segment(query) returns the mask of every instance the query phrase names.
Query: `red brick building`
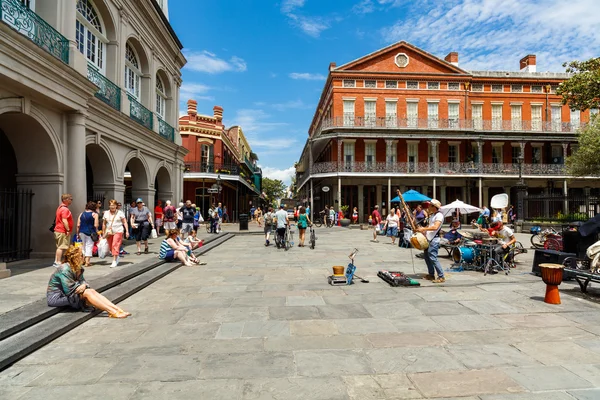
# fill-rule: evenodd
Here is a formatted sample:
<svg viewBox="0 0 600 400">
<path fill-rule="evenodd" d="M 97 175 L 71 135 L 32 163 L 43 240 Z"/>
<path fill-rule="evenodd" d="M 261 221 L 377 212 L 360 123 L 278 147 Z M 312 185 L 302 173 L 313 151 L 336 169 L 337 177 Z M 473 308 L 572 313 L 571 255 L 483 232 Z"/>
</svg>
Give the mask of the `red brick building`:
<svg viewBox="0 0 600 400">
<path fill-rule="evenodd" d="M 182 139 L 182 146 L 190 151 L 184 158 L 185 167 L 184 176 L 184 199 L 188 199 L 195 203 L 202 211 L 205 218 L 211 204 L 220 202 L 227 207 L 230 220 L 236 221 L 240 212 L 247 213 L 252 204 L 258 204 L 261 191 L 262 173 L 256 164 L 258 158 L 252 151 L 244 135 L 241 127 L 237 126 L 226 128 L 223 122 L 223 108 L 219 106 L 213 107 L 213 116 L 208 116 L 197 114 L 197 102 L 193 100 L 188 100 L 188 114 L 179 118 L 179 128 Z"/>
<path fill-rule="evenodd" d="M 494 71 L 466 71 L 459 66 L 459 55 L 453 51 L 443 60 L 406 42 L 399 42 L 341 66 L 331 63 L 328 76 L 309 130 L 309 138 L 297 166 L 297 180 L 300 190 L 309 200 L 313 194 L 313 210 L 319 210 L 327 204 L 347 205 L 358 208 L 362 222 L 375 204 L 386 207 L 396 190 L 416 189 L 445 203 L 460 199 L 476 205 L 486 205 L 494 194 L 507 192 L 516 203 L 515 184 L 521 171 L 531 193 L 588 193 L 598 190 L 598 181 L 592 177 L 574 178 L 565 175 L 564 161 L 577 143 L 575 131 L 589 120 L 590 112 L 571 111 L 567 106 L 562 106 L 555 88 L 569 76 L 563 73 L 536 72 L 536 55 L 527 55 L 521 59 L 518 72 Z M 333 190 L 326 192 L 321 189 L 325 186 Z"/>
</svg>

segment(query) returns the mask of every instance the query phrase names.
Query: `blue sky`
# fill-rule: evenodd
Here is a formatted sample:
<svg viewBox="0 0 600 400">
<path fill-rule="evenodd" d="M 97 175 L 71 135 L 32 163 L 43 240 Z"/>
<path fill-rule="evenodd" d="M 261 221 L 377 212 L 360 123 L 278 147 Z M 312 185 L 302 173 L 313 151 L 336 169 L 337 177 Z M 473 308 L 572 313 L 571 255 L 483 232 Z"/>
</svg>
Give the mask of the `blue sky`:
<svg viewBox="0 0 600 400">
<path fill-rule="evenodd" d="M 528 53 L 537 54 L 537 71 L 565 71 L 560 64 L 573 59 L 584 59 L 600 55 L 600 15 L 597 11 L 597 0 L 413 0 L 194 0 L 169 0 L 170 21 L 183 44 L 188 64 L 184 67 L 180 109 L 184 113 L 189 97 L 198 100 L 198 113 L 212 115 L 212 106 L 223 106 L 225 126 L 241 125 L 251 144 L 265 175 L 288 182 L 307 138 L 307 130 L 324 84 L 330 61 L 340 65 L 398 41 L 405 40 L 442 58 L 451 51 L 458 51 L 462 68 L 474 70 L 518 70 L 518 60 Z"/>
</svg>

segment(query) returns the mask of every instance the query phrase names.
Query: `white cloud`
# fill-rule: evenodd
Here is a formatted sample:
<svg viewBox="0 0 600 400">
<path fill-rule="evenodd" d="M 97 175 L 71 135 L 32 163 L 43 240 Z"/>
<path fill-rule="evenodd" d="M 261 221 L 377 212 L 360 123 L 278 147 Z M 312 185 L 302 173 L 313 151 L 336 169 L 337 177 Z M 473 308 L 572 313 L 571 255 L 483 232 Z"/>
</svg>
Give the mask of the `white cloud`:
<svg viewBox="0 0 600 400">
<path fill-rule="evenodd" d="M 228 61 L 218 57 L 214 54 L 207 51 L 201 51 L 199 52 L 184 52 L 188 62 L 184 68 L 199 72 L 203 72 L 211 74 L 221 73 L 230 71 L 235 72 L 243 72 L 247 70 L 247 63 L 241 58 L 233 55 Z"/>
<path fill-rule="evenodd" d="M 412 5 L 414 12 L 407 13 L 408 17 L 399 21 L 394 25 L 380 30 L 385 42 L 405 40 L 439 56 L 443 57 L 451 51 L 457 51 L 461 54 L 460 66 L 466 69 L 477 70 L 482 69 L 519 70 L 518 60 L 528 54 L 537 54 L 537 71 L 565 71 L 561 63 L 574 59 L 586 59 L 597 55 L 597 46 L 592 45 L 600 41 L 600 13 L 593 11 L 597 9 L 597 0 L 549 0 L 542 2 L 535 0 L 457 0 L 450 2 L 433 2 L 429 0 L 419 0 Z"/>
<path fill-rule="evenodd" d="M 293 166 L 286 169 L 281 169 L 269 167 L 261 167 L 263 174 L 263 176 L 267 177 L 271 179 L 277 179 L 283 181 L 288 187 L 291 183 L 291 179 L 295 174 L 295 169 Z"/>
<path fill-rule="evenodd" d="M 289 74 L 289 77 L 296 80 L 300 79 L 303 80 L 325 80 L 326 78 L 325 76 L 321 74 L 307 73 L 298 73 L 294 72 Z"/>
<path fill-rule="evenodd" d="M 272 108 L 278 111 L 284 111 L 290 109 L 307 109 L 312 108 L 312 106 L 304 103 L 302 100 L 291 100 L 284 103 L 279 103 L 271 104 L 271 108 Z"/>
<path fill-rule="evenodd" d="M 206 94 L 213 88 L 212 88 L 204 84 L 191 82 L 189 83 L 184 82 L 180 89 L 180 100 L 186 102 L 190 99 L 199 100 L 204 100 L 211 101 L 215 98 Z"/>
<path fill-rule="evenodd" d="M 403 4 L 403 0 L 362 0 L 356 4 L 352 8 L 352 12 L 359 14 L 368 14 L 381 9 L 398 7 Z"/>
<path fill-rule="evenodd" d="M 284 13 L 289 13 L 293 11 L 297 8 L 301 8 L 304 6 L 305 0 L 283 0 L 281 7 L 281 11 Z"/>
<path fill-rule="evenodd" d="M 291 23 L 298 28 L 311 37 L 318 38 L 322 32 L 330 27 L 329 23 L 324 19 L 320 17 L 309 17 L 290 13 L 286 15 L 291 19 Z"/>
</svg>

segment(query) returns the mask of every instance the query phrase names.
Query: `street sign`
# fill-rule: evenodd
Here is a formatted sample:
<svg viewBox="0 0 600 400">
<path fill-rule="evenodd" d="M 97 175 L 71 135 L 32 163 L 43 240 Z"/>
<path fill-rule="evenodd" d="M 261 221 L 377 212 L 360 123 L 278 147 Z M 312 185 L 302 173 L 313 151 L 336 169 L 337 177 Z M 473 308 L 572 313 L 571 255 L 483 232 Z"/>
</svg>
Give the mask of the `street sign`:
<svg viewBox="0 0 600 400">
<path fill-rule="evenodd" d="M 207 191 L 209 193 L 219 193 L 219 189 L 217 188 L 208 188 Z"/>
<path fill-rule="evenodd" d="M 327 192 L 331 189 L 327 186 L 323 186 L 322 189 L 323 192 Z"/>
</svg>

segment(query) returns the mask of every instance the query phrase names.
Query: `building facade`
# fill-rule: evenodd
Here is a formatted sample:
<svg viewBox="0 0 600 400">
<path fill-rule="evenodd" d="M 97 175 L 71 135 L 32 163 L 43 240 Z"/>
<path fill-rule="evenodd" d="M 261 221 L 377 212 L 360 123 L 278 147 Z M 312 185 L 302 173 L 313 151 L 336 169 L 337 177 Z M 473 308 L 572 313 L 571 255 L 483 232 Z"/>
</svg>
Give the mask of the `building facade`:
<svg viewBox="0 0 600 400">
<path fill-rule="evenodd" d="M 516 202 L 515 184 L 521 173 L 529 189 L 529 194 L 572 193 L 588 194 L 597 192 L 600 185 L 595 177 L 574 178 L 566 175 L 564 161 L 577 145 L 576 130 L 589 121 L 591 111 L 571 111 L 556 93 L 556 87 L 569 76 L 562 73 L 536 72 L 536 55 L 528 55 L 521 59 L 519 72 L 491 71 L 468 71 L 459 67 L 458 54 L 453 51 L 443 60 L 406 42 L 399 42 L 341 66 L 330 64 L 329 73 L 309 130 L 309 137 L 296 168 L 298 187 L 304 198 L 313 200 L 313 210 L 318 210 L 329 204 L 358 207 L 360 220 L 365 221 L 375 204 L 386 207 L 398 190 L 416 189 L 445 203 L 460 199 L 476 205 L 488 205 L 492 196 L 498 193 L 510 193 L 512 202 Z"/>
<path fill-rule="evenodd" d="M 113 198 L 124 203 L 140 196 L 151 208 L 156 199 L 181 199 L 184 149 L 176 129 L 181 69 L 186 61 L 181 51 L 182 46 L 168 21 L 166 1 L 83 0 L 61 1 L 21 0 L 0 0 L 0 162 L 5 174 L 0 180 L 0 226 L 6 227 L 0 233 L 0 251 L 4 254 L 19 246 L 34 256 L 54 254 L 55 248 L 53 237 L 47 230 L 63 193 L 73 194 L 72 211 L 75 217 L 82 211 L 87 200 L 94 199 L 109 200 Z M 13 203 L 9 194 L 19 190 L 31 190 L 31 204 Z M 25 245 L 1 239 L 17 234 L 25 237 Z"/>
<path fill-rule="evenodd" d="M 197 102 L 189 99 L 187 114 L 179 118 L 179 127 L 183 146 L 190 152 L 185 156 L 184 191 L 184 198 L 192 201 L 200 208 L 205 219 L 210 205 L 220 203 L 227 207 L 229 221 L 237 221 L 240 213 L 247 213 L 253 205 L 259 205 L 261 201 L 262 171 L 257 165 L 258 157 L 253 153 L 241 127 L 235 125 L 227 129 L 223 123 L 223 108 L 219 106 L 214 107 L 212 116 L 200 115 L 197 111 Z"/>
</svg>

